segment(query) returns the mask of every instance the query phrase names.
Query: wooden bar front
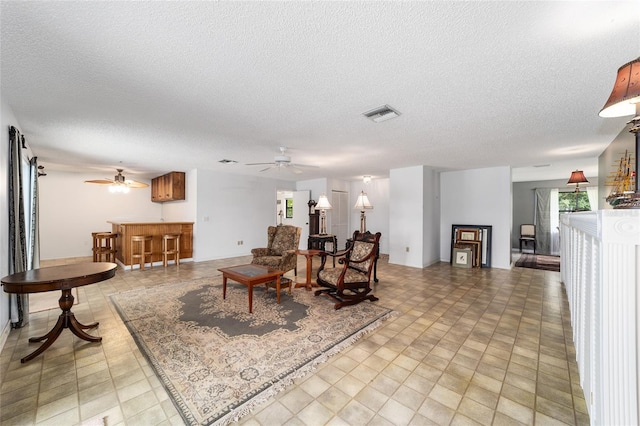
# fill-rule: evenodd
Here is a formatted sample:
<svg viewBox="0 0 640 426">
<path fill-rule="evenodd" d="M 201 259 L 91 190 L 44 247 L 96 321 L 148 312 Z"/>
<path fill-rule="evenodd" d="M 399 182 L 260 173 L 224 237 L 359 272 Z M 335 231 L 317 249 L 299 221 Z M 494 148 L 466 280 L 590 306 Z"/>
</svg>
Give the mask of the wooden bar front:
<svg viewBox="0 0 640 426">
<path fill-rule="evenodd" d="M 120 223 L 109 221 L 112 225 L 112 232 L 119 234 L 116 239 L 117 251 L 117 259 L 126 266 L 131 266 L 130 250 L 131 236 L 138 235 L 151 235 L 153 238 L 153 251 L 152 258 L 153 262 L 162 262 L 162 238 L 164 234 L 181 234 L 180 243 L 180 259 L 188 259 L 193 257 L 193 222 L 132 222 Z"/>
</svg>

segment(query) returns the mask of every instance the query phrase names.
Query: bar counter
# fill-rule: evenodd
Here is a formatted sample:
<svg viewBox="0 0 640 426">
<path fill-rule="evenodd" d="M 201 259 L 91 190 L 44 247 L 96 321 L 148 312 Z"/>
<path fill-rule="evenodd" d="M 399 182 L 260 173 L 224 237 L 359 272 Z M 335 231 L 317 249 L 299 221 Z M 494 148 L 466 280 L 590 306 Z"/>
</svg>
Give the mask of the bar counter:
<svg viewBox="0 0 640 426">
<path fill-rule="evenodd" d="M 154 263 L 162 262 L 162 238 L 164 234 L 181 234 L 180 243 L 180 259 L 189 259 L 193 257 L 193 222 L 124 222 L 108 221 L 112 226 L 112 232 L 118 234 L 116 240 L 117 254 L 116 258 L 122 264 L 131 268 L 130 244 L 132 235 L 151 235 L 153 238 L 153 250 L 152 259 Z"/>
</svg>

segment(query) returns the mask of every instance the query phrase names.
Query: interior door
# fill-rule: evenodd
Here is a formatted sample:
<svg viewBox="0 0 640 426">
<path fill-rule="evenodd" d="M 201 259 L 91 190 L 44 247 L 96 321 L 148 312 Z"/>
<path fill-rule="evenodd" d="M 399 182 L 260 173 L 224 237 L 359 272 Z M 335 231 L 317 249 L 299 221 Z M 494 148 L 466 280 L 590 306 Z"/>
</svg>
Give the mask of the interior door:
<svg viewBox="0 0 640 426">
<path fill-rule="evenodd" d="M 329 211 L 331 216 L 331 222 L 330 233 L 336 235 L 337 243 L 338 247 L 335 249 L 339 250 L 345 247 L 347 238 L 350 238 L 349 229 L 349 199 L 347 192 L 339 191 L 332 191 L 332 196 L 331 201 L 332 209 Z"/>
</svg>

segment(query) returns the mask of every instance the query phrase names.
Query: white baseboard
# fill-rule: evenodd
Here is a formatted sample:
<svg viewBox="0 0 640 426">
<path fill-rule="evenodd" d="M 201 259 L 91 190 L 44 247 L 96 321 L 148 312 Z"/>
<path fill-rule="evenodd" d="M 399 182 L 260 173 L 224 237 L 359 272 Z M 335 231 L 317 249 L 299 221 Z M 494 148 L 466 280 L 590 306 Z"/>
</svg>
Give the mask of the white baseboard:
<svg viewBox="0 0 640 426">
<path fill-rule="evenodd" d="M 1 353 L 7 340 L 9 334 L 11 330 L 11 322 L 8 318 L 2 329 L 2 331 L 0 335 L 0 351 Z"/>
</svg>

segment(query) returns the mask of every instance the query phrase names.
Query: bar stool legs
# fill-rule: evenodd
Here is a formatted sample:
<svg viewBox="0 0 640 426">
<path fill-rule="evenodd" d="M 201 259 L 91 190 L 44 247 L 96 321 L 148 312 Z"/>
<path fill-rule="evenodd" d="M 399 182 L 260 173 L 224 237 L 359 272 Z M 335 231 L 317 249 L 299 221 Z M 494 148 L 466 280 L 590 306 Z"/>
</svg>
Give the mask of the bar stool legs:
<svg viewBox="0 0 640 426">
<path fill-rule="evenodd" d="M 153 238 L 149 235 L 137 235 L 131 237 L 130 250 L 131 270 L 134 264 L 139 264 L 141 270 L 144 270 L 147 257 L 149 258 L 150 267 L 153 267 L 153 260 L 152 256 L 153 252 Z M 135 250 L 137 244 L 139 250 Z"/>
<path fill-rule="evenodd" d="M 163 255 L 163 263 L 164 267 L 168 266 L 169 257 L 172 257 L 176 265 L 179 266 L 180 252 L 180 234 L 164 234 L 163 237 L 162 253 Z"/>
<path fill-rule="evenodd" d="M 116 254 L 117 250 L 116 245 L 116 239 L 118 234 L 107 232 L 92 232 L 93 246 L 93 262 L 109 262 L 116 263 Z"/>
</svg>

